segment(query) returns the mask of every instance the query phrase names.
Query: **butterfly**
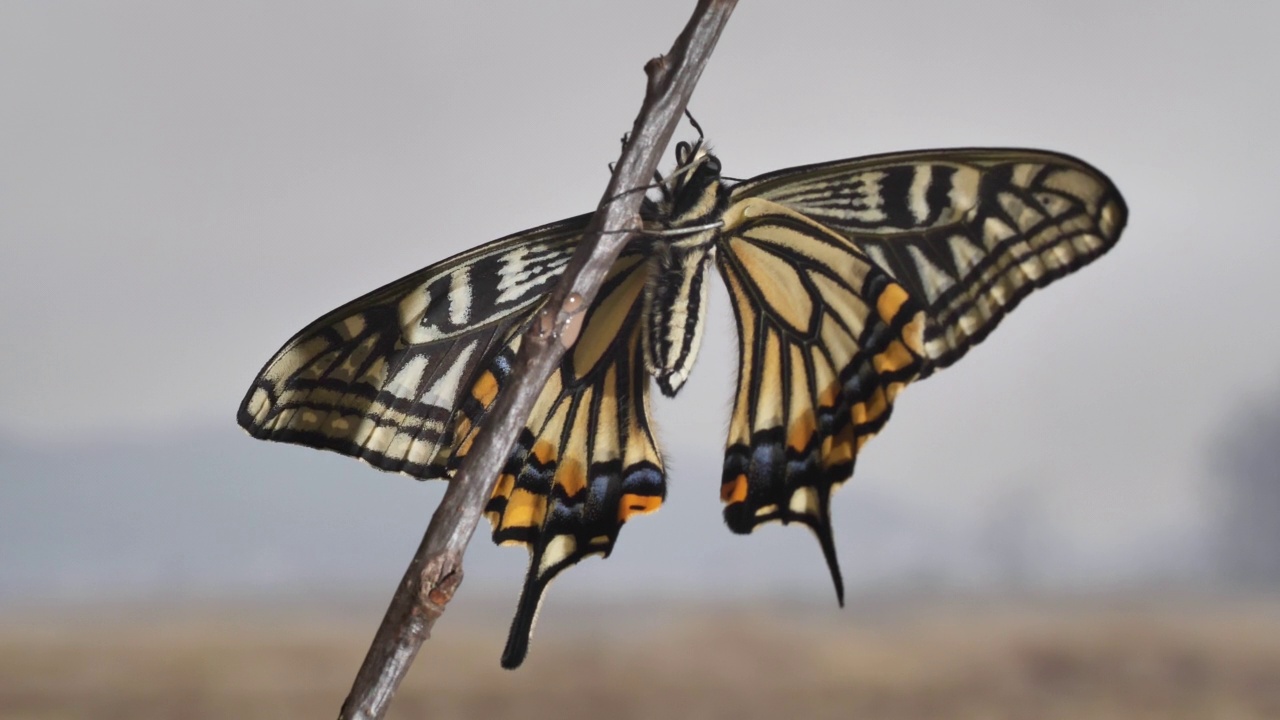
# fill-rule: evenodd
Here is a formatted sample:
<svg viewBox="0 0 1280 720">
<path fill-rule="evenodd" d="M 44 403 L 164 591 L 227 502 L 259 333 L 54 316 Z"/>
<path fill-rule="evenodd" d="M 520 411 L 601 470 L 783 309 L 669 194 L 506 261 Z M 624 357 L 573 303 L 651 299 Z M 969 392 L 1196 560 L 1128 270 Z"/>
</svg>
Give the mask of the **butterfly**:
<svg viewBox="0 0 1280 720">
<path fill-rule="evenodd" d="M 721 162 L 699 142 L 677 144 L 675 169 L 642 204 L 643 232 L 625 247 L 586 314 L 581 333 L 541 392 L 485 508 L 495 543 L 527 546 L 531 558 L 501 664 L 512 669 L 524 660 L 539 606 L 551 579 L 588 555 L 609 555 L 624 523 L 663 504 L 666 473 L 650 417 L 650 377 L 664 395 L 675 396 L 688 377 L 701 343 L 713 264 L 727 287 L 736 321 L 739 361 L 720 490 L 727 527 L 740 534 L 772 521 L 804 525 L 815 533 L 842 605 L 843 586 L 832 533 L 830 505 L 833 490 L 850 478 L 862 446 L 883 428 L 903 387 L 953 363 L 989 334 L 1027 294 L 1089 263 L 1114 246 L 1127 220 L 1126 205 L 1113 183 L 1097 169 L 1071 156 L 1038 150 L 956 149 L 885 154 L 785 169 L 735 183 L 721 176 Z M 265 364 L 239 407 L 238 422 L 254 437 L 332 450 L 417 478 L 450 478 L 468 452 L 488 409 L 509 381 L 521 338 L 564 270 L 591 217 L 582 215 L 507 236 L 420 270 L 331 311 L 297 333 Z"/>
</svg>

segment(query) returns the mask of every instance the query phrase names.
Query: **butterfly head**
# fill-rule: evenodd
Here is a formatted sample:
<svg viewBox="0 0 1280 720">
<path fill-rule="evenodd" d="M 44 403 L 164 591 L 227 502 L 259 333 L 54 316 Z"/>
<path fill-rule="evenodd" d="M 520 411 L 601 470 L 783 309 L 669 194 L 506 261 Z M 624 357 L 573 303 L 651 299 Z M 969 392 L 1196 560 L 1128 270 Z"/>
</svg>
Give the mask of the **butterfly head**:
<svg viewBox="0 0 1280 720">
<path fill-rule="evenodd" d="M 696 224 L 701 220 L 706 221 L 708 214 L 722 212 L 721 163 L 700 140 L 693 144 L 682 141 L 677 144 L 676 153 L 677 167 L 668 179 L 669 189 L 669 206 L 665 220 L 673 227 Z"/>
</svg>

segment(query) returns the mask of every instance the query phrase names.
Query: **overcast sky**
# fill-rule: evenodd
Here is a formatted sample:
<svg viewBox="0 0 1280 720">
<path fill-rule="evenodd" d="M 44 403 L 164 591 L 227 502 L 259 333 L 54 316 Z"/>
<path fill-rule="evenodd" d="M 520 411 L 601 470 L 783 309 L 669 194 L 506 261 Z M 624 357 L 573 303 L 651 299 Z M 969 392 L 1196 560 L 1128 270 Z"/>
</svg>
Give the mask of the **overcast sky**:
<svg viewBox="0 0 1280 720">
<path fill-rule="evenodd" d="M 229 425 L 251 378 L 283 341 L 314 317 L 378 285 L 488 239 L 593 208 L 643 95 L 643 62 L 666 49 L 689 15 L 691 0 L 464 3 L 118 2 L 11 0 L 0 5 L 0 431 L 12 442 L 64 449 L 102 438 L 143 438 Z M 1279 4 L 1271 2 L 745 2 L 729 24 L 690 105 L 731 177 L 745 177 L 787 166 L 892 150 L 975 145 L 1039 147 L 1076 154 L 1110 174 L 1128 200 L 1132 222 L 1116 249 L 1093 266 L 1030 298 L 964 361 L 904 393 L 889 428 L 863 454 L 855 480 L 943 513 L 976 513 L 1019 487 L 1035 487 L 1085 545 L 1193 522 L 1204 502 L 1205 455 L 1226 417 L 1250 397 L 1280 385 L 1277 201 L 1280 197 Z M 702 358 L 680 399 L 655 401 L 670 461 L 672 496 L 715 496 L 732 388 L 732 324 L 723 290 L 716 290 Z M 376 471 L 351 462 L 352 493 Z"/>
</svg>

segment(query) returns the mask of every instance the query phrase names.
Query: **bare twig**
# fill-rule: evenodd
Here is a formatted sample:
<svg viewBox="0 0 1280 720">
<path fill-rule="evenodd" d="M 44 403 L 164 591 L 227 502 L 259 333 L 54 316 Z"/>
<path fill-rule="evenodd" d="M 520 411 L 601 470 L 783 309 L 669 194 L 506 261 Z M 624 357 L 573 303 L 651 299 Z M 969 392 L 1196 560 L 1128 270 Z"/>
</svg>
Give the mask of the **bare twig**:
<svg viewBox="0 0 1280 720">
<path fill-rule="evenodd" d="M 640 225 L 639 210 L 643 193 L 622 191 L 648 185 L 736 0 L 699 0 L 697 9 L 667 55 L 652 59 L 645 67 L 648 78 L 646 96 L 599 207 L 564 274 L 544 308 L 523 339 L 510 385 L 497 397 L 475 441 L 432 518 L 425 535 L 396 592 L 341 711 L 340 719 L 382 719 L 394 694 L 418 650 L 462 580 L 461 558 L 475 531 L 499 473 L 544 384 L 566 350 L 575 341 L 584 310 L 590 305 L 613 262 Z"/>
</svg>

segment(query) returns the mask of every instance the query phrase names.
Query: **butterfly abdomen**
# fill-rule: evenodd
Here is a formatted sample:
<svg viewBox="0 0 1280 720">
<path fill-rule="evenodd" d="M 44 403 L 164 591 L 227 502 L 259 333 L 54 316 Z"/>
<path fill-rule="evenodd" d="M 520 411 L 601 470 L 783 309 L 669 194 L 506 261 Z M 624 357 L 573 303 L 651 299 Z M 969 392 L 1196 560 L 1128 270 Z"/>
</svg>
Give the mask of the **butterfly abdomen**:
<svg viewBox="0 0 1280 720">
<path fill-rule="evenodd" d="M 706 313 L 708 282 L 707 272 L 714 259 L 714 246 L 709 241 L 701 244 L 672 244 L 653 258 L 645 296 L 645 366 L 665 395 L 673 397 L 687 379 L 698 352 Z"/>
</svg>

